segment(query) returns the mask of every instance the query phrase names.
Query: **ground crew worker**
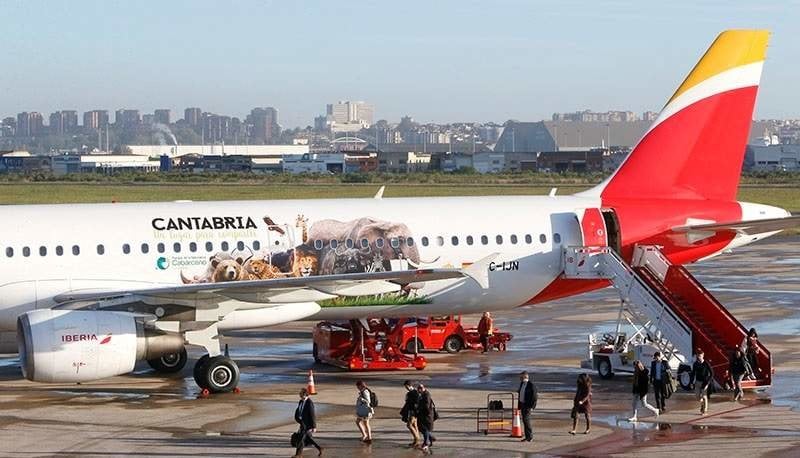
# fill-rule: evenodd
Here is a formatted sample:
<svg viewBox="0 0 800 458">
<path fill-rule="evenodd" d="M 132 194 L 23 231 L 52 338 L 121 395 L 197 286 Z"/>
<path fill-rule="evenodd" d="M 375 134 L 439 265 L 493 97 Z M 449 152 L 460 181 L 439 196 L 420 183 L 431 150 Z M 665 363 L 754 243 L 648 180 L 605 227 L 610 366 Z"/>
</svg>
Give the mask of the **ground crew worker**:
<svg viewBox="0 0 800 458">
<path fill-rule="evenodd" d="M 485 353 L 490 350 L 489 343 L 490 338 L 493 334 L 493 320 L 489 312 L 484 312 L 482 317 L 478 325 L 478 331 L 480 338 L 481 343 L 483 348 L 482 353 Z"/>
</svg>

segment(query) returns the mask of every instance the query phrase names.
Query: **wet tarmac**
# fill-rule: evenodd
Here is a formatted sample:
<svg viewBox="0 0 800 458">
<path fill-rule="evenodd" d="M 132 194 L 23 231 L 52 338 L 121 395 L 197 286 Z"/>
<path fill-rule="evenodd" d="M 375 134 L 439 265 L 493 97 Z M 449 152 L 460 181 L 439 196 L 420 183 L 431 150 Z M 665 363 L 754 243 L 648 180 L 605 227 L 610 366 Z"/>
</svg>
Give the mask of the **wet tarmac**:
<svg viewBox="0 0 800 458">
<path fill-rule="evenodd" d="M 0 456 L 292 456 L 288 437 L 296 429 L 292 417 L 298 388 L 305 386 L 308 369 L 314 369 L 317 388 L 318 438 L 329 456 L 420 457 L 420 452 L 406 448 L 409 437 L 397 413 L 404 397 L 402 381 L 409 378 L 426 382 L 442 415 L 436 426 L 435 455 L 448 456 L 656 456 L 800 456 L 800 237 L 775 238 L 689 268 L 746 326 L 755 326 L 773 355 L 776 372 L 771 389 L 748 393 L 744 402 L 731 403 L 729 393 L 714 394 L 708 415 L 700 417 L 692 394 L 677 392 L 668 402 L 669 412 L 657 418 L 645 417 L 633 425 L 626 420 L 630 414 L 630 378 L 621 374 L 608 381 L 594 377 L 594 424 L 590 435 L 569 436 L 569 411 L 580 360 L 586 356 L 586 333 L 611 331 L 619 308 L 616 293 L 609 289 L 551 303 L 496 314 L 496 326 L 515 335 L 506 353 L 425 354 L 430 364 L 425 370 L 359 374 L 312 363 L 310 331 L 313 323 L 294 323 L 261 331 L 239 332 L 225 339 L 242 370 L 241 393 L 199 399 L 189 366 L 173 378 L 158 377 L 142 365 L 133 374 L 80 385 L 41 385 L 22 380 L 15 356 L 0 358 Z M 515 391 L 520 370 L 531 371 L 540 391 L 540 403 L 534 415 L 535 441 L 529 444 L 501 435 L 476 433 L 476 410 L 486 404 L 487 393 Z M 361 445 L 353 416 L 356 379 L 364 379 L 379 394 L 381 403 L 373 423 L 375 442 L 370 446 Z"/>
</svg>

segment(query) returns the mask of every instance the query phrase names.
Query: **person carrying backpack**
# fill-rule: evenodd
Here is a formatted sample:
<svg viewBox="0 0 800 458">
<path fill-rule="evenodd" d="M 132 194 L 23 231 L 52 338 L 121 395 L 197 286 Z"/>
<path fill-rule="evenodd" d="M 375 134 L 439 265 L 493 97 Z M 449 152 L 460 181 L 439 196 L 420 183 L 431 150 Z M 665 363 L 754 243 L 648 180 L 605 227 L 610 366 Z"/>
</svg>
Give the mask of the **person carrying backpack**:
<svg viewBox="0 0 800 458">
<path fill-rule="evenodd" d="M 356 424 L 362 436 L 361 441 L 366 444 L 372 444 L 372 434 L 370 424 L 370 420 L 374 413 L 374 409 L 377 405 L 377 397 L 366 385 L 363 381 L 360 380 L 355 383 L 358 390 L 358 395 L 356 401 Z"/>
</svg>

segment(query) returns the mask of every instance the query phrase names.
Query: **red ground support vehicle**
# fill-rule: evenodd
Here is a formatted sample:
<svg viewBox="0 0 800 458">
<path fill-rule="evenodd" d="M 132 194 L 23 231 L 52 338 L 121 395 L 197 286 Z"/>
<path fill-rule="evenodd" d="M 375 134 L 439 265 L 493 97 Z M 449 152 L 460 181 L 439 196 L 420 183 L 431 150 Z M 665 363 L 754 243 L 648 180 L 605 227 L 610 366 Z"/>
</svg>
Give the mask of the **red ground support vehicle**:
<svg viewBox="0 0 800 458">
<path fill-rule="evenodd" d="M 411 356 L 403 354 L 398 345 L 403 327 L 402 322 L 396 320 L 372 319 L 367 322 L 352 320 L 348 322 L 321 322 L 316 325 L 313 332 L 313 354 L 316 362 L 321 362 L 353 371 L 412 369 L 423 370 L 426 364 L 425 358 L 419 355 Z"/>
<path fill-rule="evenodd" d="M 463 349 L 480 350 L 482 349 L 477 327 L 466 328 L 462 326 L 462 317 L 458 314 L 448 316 L 435 316 L 416 319 L 416 326 L 413 318 L 402 327 L 402 339 L 399 346 L 407 353 L 416 353 L 423 350 L 444 350 L 450 353 L 456 353 Z M 489 346 L 502 352 L 506 350 L 507 342 L 512 339 L 512 335 L 495 329 L 489 340 Z"/>
</svg>

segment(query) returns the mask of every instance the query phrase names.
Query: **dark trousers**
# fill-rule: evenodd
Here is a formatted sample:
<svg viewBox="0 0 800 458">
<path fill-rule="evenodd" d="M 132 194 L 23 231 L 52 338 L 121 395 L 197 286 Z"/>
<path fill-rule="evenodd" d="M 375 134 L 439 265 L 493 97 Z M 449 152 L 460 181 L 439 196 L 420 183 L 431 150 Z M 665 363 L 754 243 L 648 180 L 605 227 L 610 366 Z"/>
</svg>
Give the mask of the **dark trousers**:
<svg viewBox="0 0 800 458">
<path fill-rule="evenodd" d="M 525 439 L 530 440 L 532 439 L 532 434 L 533 434 L 532 430 L 531 421 L 531 413 L 532 409 L 528 407 L 525 407 L 520 404 L 519 407 L 521 414 L 524 431 L 524 435 Z"/>
<path fill-rule="evenodd" d="M 489 351 L 489 340 L 490 336 L 488 335 L 482 335 L 481 334 L 480 339 L 483 349 L 482 351 L 485 352 Z"/>
<path fill-rule="evenodd" d="M 666 382 L 662 380 L 653 380 L 653 388 L 655 396 L 656 406 L 658 409 L 663 410 L 665 409 L 666 392 Z"/>
<path fill-rule="evenodd" d="M 314 446 L 317 450 L 321 450 L 321 448 L 312 437 L 312 432 L 302 427 L 300 431 L 301 435 L 300 440 L 296 448 L 296 455 L 301 455 L 305 446 L 310 445 Z"/>
</svg>

